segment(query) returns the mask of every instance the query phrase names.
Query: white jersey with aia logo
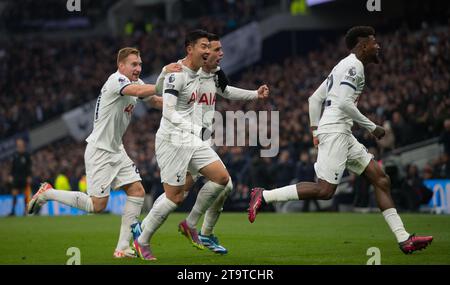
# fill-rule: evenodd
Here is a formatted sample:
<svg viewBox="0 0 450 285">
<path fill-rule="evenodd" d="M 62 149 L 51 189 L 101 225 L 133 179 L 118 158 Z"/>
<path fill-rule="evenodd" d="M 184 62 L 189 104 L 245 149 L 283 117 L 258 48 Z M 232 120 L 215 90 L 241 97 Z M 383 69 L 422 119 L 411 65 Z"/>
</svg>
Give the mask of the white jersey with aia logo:
<svg viewBox="0 0 450 285">
<path fill-rule="evenodd" d="M 119 152 L 123 147 L 122 142 L 122 138 L 129 124 L 137 101 L 137 97 L 123 95 L 122 91 L 127 85 L 134 84 L 145 84 L 140 78 L 137 82 L 132 82 L 125 76 L 118 71 L 111 75 L 101 89 L 101 93 L 98 98 L 95 107 L 93 131 L 86 140 L 90 144 L 95 147 L 101 149 L 111 152 Z"/>
<path fill-rule="evenodd" d="M 193 119 L 195 124 L 201 126 L 211 134 L 216 105 L 217 95 L 232 100 L 253 100 L 257 99 L 258 95 L 256 90 L 247 90 L 229 86 L 228 85 L 222 93 L 222 89 L 218 86 L 218 80 L 216 72 L 219 68 L 210 73 L 205 71 L 201 68 L 197 73 L 199 77 L 198 93 L 192 93 L 188 101 L 189 104 L 196 102 L 197 106 L 191 110 L 195 113 L 193 113 Z M 163 90 L 164 86 L 163 83 L 167 74 L 163 69 L 157 80 L 157 89 Z M 206 135 L 202 138 L 207 139 L 210 137 Z M 181 61 L 177 62 L 181 64 Z"/>
<path fill-rule="evenodd" d="M 167 74 L 164 80 L 163 87 L 164 93 L 172 94 L 177 97 L 177 102 L 175 108 L 175 110 L 180 116 L 183 121 L 181 124 L 176 124 L 164 116 L 162 116 L 160 126 L 157 132 L 157 137 L 174 142 L 183 143 L 188 143 L 192 139 L 191 135 L 199 136 L 200 134 L 196 133 L 199 128 L 194 120 L 194 113 L 196 106 L 196 100 L 199 86 L 198 73 L 190 69 L 183 64 L 181 72 Z"/>
</svg>

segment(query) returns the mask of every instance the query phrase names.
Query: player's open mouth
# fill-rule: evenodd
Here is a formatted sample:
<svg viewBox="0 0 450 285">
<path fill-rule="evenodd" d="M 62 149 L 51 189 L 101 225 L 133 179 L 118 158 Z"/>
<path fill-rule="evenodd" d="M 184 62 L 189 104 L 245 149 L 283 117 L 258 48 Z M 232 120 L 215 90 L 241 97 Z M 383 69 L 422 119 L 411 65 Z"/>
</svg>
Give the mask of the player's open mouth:
<svg viewBox="0 0 450 285">
<path fill-rule="evenodd" d="M 208 58 L 208 54 L 204 54 L 202 57 L 204 61 L 205 59 L 205 62 Z"/>
</svg>

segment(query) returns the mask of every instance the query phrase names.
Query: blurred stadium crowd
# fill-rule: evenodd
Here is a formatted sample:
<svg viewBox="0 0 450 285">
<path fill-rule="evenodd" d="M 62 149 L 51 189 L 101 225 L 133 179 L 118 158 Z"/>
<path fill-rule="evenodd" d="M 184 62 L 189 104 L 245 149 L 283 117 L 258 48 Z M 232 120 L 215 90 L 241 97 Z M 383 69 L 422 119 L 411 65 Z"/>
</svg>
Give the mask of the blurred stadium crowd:
<svg viewBox="0 0 450 285">
<path fill-rule="evenodd" d="M 218 21 L 208 17 L 201 18 L 198 22 L 187 25 L 167 25 L 157 22 L 153 23 L 151 31 L 137 28 L 129 35 L 118 39 L 102 38 L 62 41 L 58 40 L 16 39 L 3 45 L 0 49 L 0 87 L 6 96 L 0 96 L 0 137 L 5 138 L 25 129 L 34 127 L 92 99 L 96 98 L 102 85 L 108 76 L 115 71 L 115 53 L 121 46 L 137 46 L 141 51 L 144 64 L 144 74 L 158 73 L 162 66 L 174 61 L 183 55 L 183 34 L 193 27 L 202 27 L 221 35 L 251 20 L 249 10 L 253 7 L 239 7 L 240 20 L 234 22 L 225 16 Z M 398 147 L 438 136 L 445 147 L 445 154 L 437 160 L 429 162 L 422 172 L 412 165 L 407 167 L 407 177 L 398 183 L 399 193 L 411 193 L 416 181 L 425 178 L 450 177 L 450 70 L 450 26 L 437 29 L 424 29 L 416 31 L 401 29 L 393 33 L 376 35 L 382 49 L 383 63 L 366 69 L 366 88 L 358 104 L 360 110 L 376 123 L 385 126 L 388 134 L 381 141 L 374 141 L 366 131 L 356 127 L 355 137 L 378 159 Z M 314 179 L 314 169 L 315 151 L 309 129 L 308 98 L 327 76 L 333 66 L 348 53 L 341 38 L 333 42 L 323 42 L 321 46 L 305 55 L 285 58 L 282 62 L 256 65 L 232 77 L 232 85 L 253 90 L 262 84 L 267 84 L 271 91 L 270 100 L 263 102 L 235 102 L 219 99 L 216 106 L 218 111 L 257 110 L 280 110 L 280 154 L 273 158 L 260 158 L 258 147 L 218 147 L 218 152 L 233 178 L 235 190 L 228 205 L 244 205 L 251 188 L 255 186 L 270 188 L 289 184 L 294 180 L 310 181 Z M 67 138 L 32 153 L 34 185 L 44 180 L 52 182 L 59 173 L 67 176 L 72 190 L 78 190 L 78 183 L 84 172 L 84 157 L 85 144 Z M 146 191 L 158 195 L 163 191 L 154 154 L 154 137 L 160 121 L 160 110 L 149 110 L 145 116 L 133 121 L 123 140 L 128 153 L 139 167 Z M 7 193 L 9 161 L 1 162 L 0 192 Z M 352 177 L 353 185 L 361 187 L 357 178 Z M 412 208 L 406 202 L 404 208 Z"/>
<path fill-rule="evenodd" d="M 0 88 L 6 96 L 0 96 L 0 137 L 8 137 L 18 132 L 32 128 L 71 109 L 97 97 L 101 86 L 115 67 L 116 51 L 125 46 L 135 46 L 139 47 L 144 65 L 142 77 L 159 72 L 163 65 L 183 57 L 184 51 L 184 33 L 199 26 L 221 36 L 255 19 L 257 14 L 249 3 L 238 2 L 233 5 L 218 1 L 210 1 L 206 8 L 211 16 L 206 16 L 182 25 L 176 24 L 171 25 L 155 19 L 148 25 L 138 17 L 130 23 L 133 27 L 125 32 L 125 36 L 117 38 L 104 36 L 100 37 L 61 39 L 40 39 L 38 35 L 12 39 L 3 43 L 0 47 L 0 75 L 4 80 L 0 80 Z M 9 11 L 4 12 L 13 21 L 8 24 L 15 23 L 13 19 L 22 19 L 16 25 L 21 27 L 34 18 L 40 19 L 50 15 L 59 15 L 50 8 L 59 9 L 57 5 L 42 5 L 32 1 L 24 1 L 13 7 L 20 13 L 26 13 L 33 10 L 35 6 L 39 6 L 32 17 Z M 94 11 L 101 9 L 103 1 L 89 1 L 85 4 L 97 7 Z"/>
</svg>

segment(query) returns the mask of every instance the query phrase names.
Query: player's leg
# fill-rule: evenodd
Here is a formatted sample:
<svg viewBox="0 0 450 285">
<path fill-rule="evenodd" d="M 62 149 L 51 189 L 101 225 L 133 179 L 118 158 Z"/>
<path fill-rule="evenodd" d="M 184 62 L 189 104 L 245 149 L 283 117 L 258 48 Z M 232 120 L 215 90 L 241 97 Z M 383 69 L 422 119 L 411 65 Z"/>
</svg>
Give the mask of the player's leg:
<svg viewBox="0 0 450 285">
<path fill-rule="evenodd" d="M 132 238 L 132 234 L 130 229 L 132 224 L 136 223 L 141 212 L 144 203 L 145 191 L 141 182 L 141 179 L 138 168 L 128 156 L 124 149 L 115 159 L 118 163 L 119 170 L 111 184 L 111 189 L 121 189 L 125 190 L 127 197 L 124 209 L 122 215 L 119 238 L 116 248 L 113 255 L 115 258 L 132 257 L 136 257 L 135 253 L 130 247 L 130 241 Z"/>
<path fill-rule="evenodd" d="M 17 202 L 17 197 L 19 193 L 19 190 L 15 187 L 11 189 L 11 193 L 13 201 L 12 202 L 12 209 L 10 214 L 8 215 L 10 216 L 14 216 L 15 212 L 15 210 Z"/>
<path fill-rule="evenodd" d="M 137 181 L 121 187 L 125 190 L 127 195 L 127 199 L 124 208 L 121 221 L 120 231 L 119 238 L 115 251 L 113 255 L 115 258 L 130 257 L 136 257 L 135 253 L 130 247 L 130 241 L 132 238 L 132 234 L 130 230 L 131 225 L 138 222 L 138 219 L 142 209 L 144 203 L 145 191 L 141 182 Z"/>
<path fill-rule="evenodd" d="M 199 236 L 200 240 L 207 248 L 216 253 L 225 254 L 229 251 L 225 247 L 221 245 L 218 238 L 214 235 L 213 231 L 223 210 L 223 206 L 227 198 L 231 192 L 233 187 L 231 176 L 225 188 L 222 192 L 208 209 L 205 213 L 203 224 Z M 209 180 L 203 187 L 207 189 L 213 186 Z"/>
<path fill-rule="evenodd" d="M 109 196 L 110 186 L 114 178 L 120 169 L 113 163 L 115 159 L 114 154 L 93 147 L 88 144 L 85 153 L 85 162 L 87 185 L 87 194 L 82 192 L 74 191 L 63 191 L 52 188 L 52 185 L 46 182 L 42 184 L 37 192 L 32 198 L 28 206 L 28 214 L 37 213 L 42 205 L 50 200 L 57 201 L 66 205 L 80 209 L 89 213 L 98 213 L 102 211 L 106 208 Z"/>
<path fill-rule="evenodd" d="M 402 221 L 396 210 L 394 203 L 391 196 L 389 175 L 388 177 L 380 166 L 372 159 L 365 169 L 363 174 L 375 188 L 375 196 L 379 207 L 387 223 L 394 234 L 399 244 L 401 250 L 406 254 L 411 253 L 417 250 L 420 250 L 426 247 L 432 242 L 433 238 L 432 236 L 419 236 L 411 235 L 406 231 Z"/>
<path fill-rule="evenodd" d="M 163 140 L 156 135 L 155 144 L 155 152 L 157 161 L 160 168 L 161 180 L 166 195 L 160 199 L 157 204 L 153 206 L 145 219 L 142 232 L 134 241 L 134 245 L 138 253 L 143 259 L 150 260 L 156 259 L 153 255 L 150 248 L 150 241 L 153 235 L 156 231 L 163 223 L 167 219 L 168 215 L 176 209 L 184 200 L 184 186 L 186 183 L 187 169 L 193 153 L 196 149 L 189 147 L 185 147 L 184 145 L 176 144 L 171 141 Z"/>
<path fill-rule="evenodd" d="M 191 211 L 186 219 L 180 222 L 179 227 L 179 231 L 196 247 L 204 249 L 204 245 L 200 240 L 196 227 L 200 218 L 223 191 L 229 180 L 229 174 L 215 152 L 209 147 L 207 148 L 202 148 L 195 153 L 192 158 L 189 167 L 190 168 L 198 171 L 210 181 L 209 187 L 203 187 L 197 195 L 196 201 Z M 210 162 L 212 156 L 215 161 Z"/>
<path fill-rule="evenodd" d="M 97 213 L 102 211 L 107 205 L 108 197 L 91 197 L 83 192 L 73 191 L 66 191 L 54 189 L 50 183 L 44 182 L 40 187 L 36 194 L 33 196 L 28 205 L 28 214 L 34 214 L 38 213 L 40 209 L 47 201 L 51 200 L 59 202 L 69 206 L 74 207 L 89 213 L 95 212 Z"/>
<path fill-rule="evenodd" d="M 173 212 L 184 199 L 184 186 L 186 182 L 187 170 L 188 164 L 193 152 L 189 150 L 169 142 L 160 141 L 156 136 L 155 144 L 156 156 L 158 164 L 160 168 L 161 178 L 165 194 L 152 208 L 144 220 L 142 232 L 140 233 L 136 232 L 134 226 L 132 229 L 134 236 L 134 246 L 140 257 L 146 260 L 155 260 L 150 248 L 150 241 L 155 232 L 164 222 L 172 211 Z"/>
<path fill-rule="evenodd" d="M 184 199 L 188 196 L 190 189 L 192 189 L 193 186 L 195 182 L 194 179 L 191 174 L 188 173 L 186 176 L 186 183 L 183 187 L 183 193 Z M 152 208 L 156 206 L 158 204 L 164 199 L 166 198 L 166 196 L 165 192 L 158 196 L 158 197 L 154 202 L 152 206 Z M 149 216 L 148 215 L 143 219 L 142 223 L 142 227 L 141 231 L 144 228 L 147 223 L 148 218 Z"/>
<path fill-rule="evenodd" d="M 209 147 L 202 147 L 194 153 L 190 163 L 189 168 L 198 171 L 210 181 L 204 185 L 198 193 L 196 201 L 191 211 L 186 220 L 188 227 L 192 229 L 195 229 L 201 217 L 206 211 L 216 200 L 219 196 L 224 191 L 230 180 L 230 175 L 222 162 L 216 153 Z"/>
<path fill-rule="evenodd" d="M 152 237 L 156 231 L 164 222 L 167 218 L 169 214 L 175 210 L 178 206 L 184 200 L 183 185 L 170 185 L 167 183 L 163 183 L 163 185 L 166 196 L 161 199 L 150 211 L 145 219 L 145 223 L 143 226 L 142 233 L 134 241 L 134 245 L 137 252 L 143 259 L 148 260 L 154 260 L 156 259 L 153 255 L 150 248 L 150 241 Z"/>
<path fill-rule="evenodd" d="M 205 236 L 213 235 L 213 230 L 223 210 L 223 206 L 226 200 L 233 189 L 233 185 L 232 181 L 231 176 L 224 190 L 214 202 L 207 210 L 205 214 L 204 220 L 201 231 L 201 234 Z M 212 187 L 212 183 L 209 181 L 202 187 L 208 188 Z"/>
<path fill-rule="evenodd" d="M 264 203 L 282 202 L 286 201 L 314 199 L 319 200 L 328 200 L 332 198 L 335 192 L 344 171 L 348 153 L 348 136 L 343 134 L 328 134 L 324 135 L 320 135 L 319 141 L 320 141 L 317 161 L 314 166 L 318 178 L 318 182 L 303 182 L 271 190 L 266 190 L 262 188 L 256 188 L 252 189 L 250 202 L 248 210 L 248 217 L 250 222 L 254 222 L 259 209 Z"/>
</svg>

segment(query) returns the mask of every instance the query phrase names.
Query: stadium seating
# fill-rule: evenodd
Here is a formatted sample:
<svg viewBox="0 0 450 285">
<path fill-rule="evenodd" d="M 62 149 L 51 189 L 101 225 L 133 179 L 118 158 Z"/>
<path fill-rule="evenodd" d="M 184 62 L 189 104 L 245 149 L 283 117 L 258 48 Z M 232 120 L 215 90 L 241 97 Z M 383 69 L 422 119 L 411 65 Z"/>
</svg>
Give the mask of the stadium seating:
<svg viewBox="0 0 450 285">
<path fill-rule="evenodd" d="M 444 119 L 449 117 L 450 104 L 449 91 L 450 74 L 448 68 L 450 61 L 449 54 L 444 51 L 449 49 L 449 29 L 422 30 L 411 32 L 403 30 L 377 36 L 383 50 L 383 61 L 381 65 L 369 67 L 366 71 L 366 88 L 359 102 L 359 109 L 378 124 L 389 126 L 390 132 L 386 139 L 376 142 L 364 130 L 356 128 L 355 136 L 379 158 L 395 148 L 418 141 L 438 136 L 442 133 Z M 95 97 L 101 83 L 108 75 L 105 70 L 114 70 L 114 62 L 99 59 L 111 58 L 116 48 L 130 41 L 141 47 L 145 63 L 154 63 L 155 68 L 147 68 L 153 71 L 179 56 L 181 41 L 157 50 L 147 42 L 160 41 L 156 46 L 163 46 L 172 39 L 150 34 L 113 43 L 109 38 L 90 43 L 65 42 L 54 45 L 52 49 L 46 49 L 44 44 L 37 43 L 30 45 L 15 43 L 13 53 L 26 58 L 31 50 L 35 56 L 27 61 L 37 72 L 32 72 L 24 66 L 14 66 L 10 79 L 2 86 L 14 96 L 2 96 L 0 105 L 2 134 L 8 134 L 29 126 L 34 121 L 43 121 Z M 284 155 L 264 160 L 255 155 L 253 148 L 234 148 L 220 147 L 218 151 L 232 176 L 236 186 L 236 199 L 247 199 L 247 190 L 253 186 L 271 187 L 288 184 L 300 174 L 282 172 L 296 164 L 302 151 L 313 149 L 309 126 L 307 99 L 326 76 L 333 64 L 347 53 L 339 40 L 321 46 L 304 56 L 285 58 L 283 62 L 255 65 L 237 76 L 232 85 L 252 89 L 263 83 L 268 84 L 271 90 L 270 100 L 266 102 L 240 102 L 218 99 L 217 109 L 222 112 L 228 110 L 280 110 L 280 148 Z M 159 125 L 160 113 L 154 110 L 132 124 L 125 137 L 125 145 L 130 156 L 139 166 L 147 191 L 160 192 L 158 168 L 154 156 L 154 135 Z M 79 178 L 84 171 L 84 144 L 66 139 L 60 142 L 47 146 L 33 154 L 33 173 L 37 180 L 53 180 L 59 172 L 63 172 L 70 177 L 75 190 Z M 7 175 L 7 162 L 2 162 L 0 186 L 4 188 Z M 36 87 L 31 90 L 23 83 L 15 82 L 15 76 L 19 73 L 27 78 L 27 82 Z M 73 57 L 63 56 L 71 52 L 83 56 L 84 60 L 75 62 Z M 56 73 L 44 61 L 60 67 Z M 311 166 L 315 155 L 309 155 L 307 163 Z M 442 163 L 435 161 L 432 167 L 438 169 Z M 433 176 L 437 177 L 442 173 L 437 170 Z M 259 177 L 268 177 L 263 182 Z"/>
</svg>

